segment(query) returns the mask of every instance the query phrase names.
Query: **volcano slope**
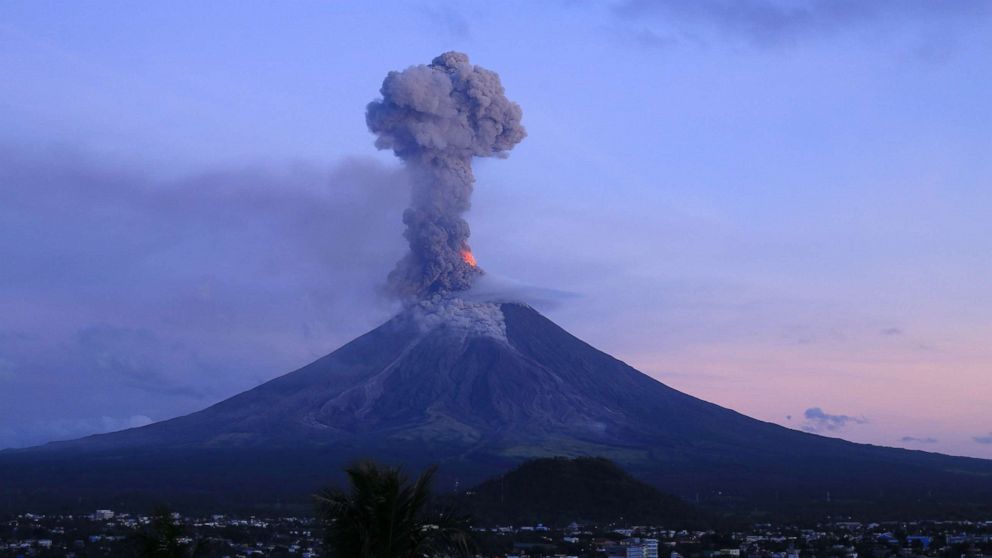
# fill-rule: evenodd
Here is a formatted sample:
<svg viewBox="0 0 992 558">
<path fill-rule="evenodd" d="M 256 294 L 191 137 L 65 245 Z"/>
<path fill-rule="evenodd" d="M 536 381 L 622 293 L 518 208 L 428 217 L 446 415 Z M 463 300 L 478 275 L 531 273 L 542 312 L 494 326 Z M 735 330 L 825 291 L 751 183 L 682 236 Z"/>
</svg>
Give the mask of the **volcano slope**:
<svg viewBox="0 0 992 558">
<path fill-rule="evenodd" d="M 196 413 L 134 429 L 21 450 L 0 451 L 0 505 L 12 510 L 137 505 L 165 501 L 178 505 L 223 508 L 307 504 L 307 497 L 321 484 L 335 481 L 340 466 L 368 456 L 416 469 L 432 462 L 441 464 L 443 489 L 478 482 L 532 458 L 555 456 L 598 456 L 608 458 L 660 489 L 706 505 L 789 512 L 811 510 L 858 514 L 982 513 L 992 501 L 992 461 L 857 444 L 801 432 L 757 420 L 676 391 L 574 337 L 530 307 L 515 303 L 466 303 L 456 300 L 441 312 L 409 310 L 315 362 Z"/>
</svg>

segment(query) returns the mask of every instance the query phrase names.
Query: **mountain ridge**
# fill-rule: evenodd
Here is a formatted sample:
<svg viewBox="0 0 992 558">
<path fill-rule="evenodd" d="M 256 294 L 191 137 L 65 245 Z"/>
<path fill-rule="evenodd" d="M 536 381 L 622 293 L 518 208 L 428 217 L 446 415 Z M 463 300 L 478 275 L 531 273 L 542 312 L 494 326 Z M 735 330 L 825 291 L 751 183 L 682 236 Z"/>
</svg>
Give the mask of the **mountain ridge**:
<svg viewBox="0 0 992 558">
<path fill-rule="evenodd" d="M 298 491 L 329 477 L 328 470 L 364 456 L 414 464 L 440 463 L 443 471 L 466 482 L 482 480 L 530 458 L 593 456 L 614 460 L 630 472 L 664 490 L 732 506 L 816 501 L 828 492 L 854 507 L 906 500 L 904 496 L 922 488 L 953 503 L 978 504 L 992 500 L 992 461 L 867 445 L 805 433 L 755 419 L 680 392 L 579 340 L 528 306 L 515 303 L 461 303 L 450 308 L 407 311 L 310 364 L 192 414 L 139 428 L 0 454 L 0 472 L 18 474 L 16 463 L 45 461 L 84 485 L 97 474 L 71 470 L 68 461 L 91 460 L 93 470 L 128 462 L 184 460 L 231 459 L 248 483 L 280 476 L 278 471 L 255 470 L 243 461 L 265 454 L 272 467 L 300 471 L 290 484 Z M 174 490 L 183 491 L 175 476 L 196 479 L 197 471 L 179 463 L 155 470 Z M 20 481 L 31 488 L 36 479 Z"/>
</svg>

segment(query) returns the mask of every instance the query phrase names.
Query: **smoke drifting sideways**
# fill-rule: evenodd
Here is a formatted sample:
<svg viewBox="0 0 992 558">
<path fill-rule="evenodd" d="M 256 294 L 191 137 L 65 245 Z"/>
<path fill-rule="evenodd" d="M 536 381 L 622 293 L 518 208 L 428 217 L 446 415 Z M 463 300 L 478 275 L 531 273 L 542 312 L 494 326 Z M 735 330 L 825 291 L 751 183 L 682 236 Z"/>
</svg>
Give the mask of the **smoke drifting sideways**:
<svg viewBox="0 0 992 558">
<path fill-rule="evenodd" d="M 483 272 L 476 264 L 468 243 L 470 229 L 463 215 L 470 207 L 470 199 L 475 180 L 472 168 L 472 157 L 503 157 L 527 135 L 521 123 L 522 112 L 519 106 L 507 99 L 498 74 L 470 63 L 466 54 L 449 52 L 436 57 L 429 65 L 419 65 L 388 74 L 381 88 L 382 98 L 367 105 L 366 119 L 369 129 L 377 135 L 376 146 L 380 149 L 392 149 L 408 168 L 413 182 L 411 205 L 403 214 L 409 250 L 388 276 L 388 290 L 406 303 L 469 289 Z"/>
</svg>

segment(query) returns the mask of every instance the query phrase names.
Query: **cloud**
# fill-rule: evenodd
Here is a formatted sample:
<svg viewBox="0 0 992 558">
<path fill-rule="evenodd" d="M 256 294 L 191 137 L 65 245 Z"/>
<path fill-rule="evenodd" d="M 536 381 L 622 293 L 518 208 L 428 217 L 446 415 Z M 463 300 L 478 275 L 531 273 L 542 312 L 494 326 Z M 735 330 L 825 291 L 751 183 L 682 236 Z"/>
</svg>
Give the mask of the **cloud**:
<svg viewBox="0 0 992 558">
<path fill-rule="evenodd" d="M 992 432 L 987 435 L 981 436 L 974 436 L 973 439 L 976 443 L 983 444 L 992 444 Z"/>
<path fill-rule="evenodd" d="M 938 27 L 948 22 L 969 23 L 989 18 L 989 3 L 960 0 L 937 2 L 922 0 L 878 0 L 867 2 L 859 0 L 802 0 L 791 2 L 776 0 L 627 0 L 614 5 L 613 12 L 622 21 L 653 26 L 649 28 L 636 28 L 630 31 L 639 37 L 650 36 L 650 40 L 641 43 L 666 46 L 673 41 L 700 41 L 702 37 L 721 39 L 741 39 L 750 44 L 764 47 L 795 44 L 810 39 L 871 28 L 877 31 L 890 26 L 917 26 L 929 28 Z M 948 31 L 941 46 L 953 39 L 953 32 Z M 927 43 L 929 51 L 936 48 L 931 42 Z"/>
<path fill-rule="evenodd" d="M 404 171 L 358 158 L 327 166 L 302 164 L 205 169 L 176 179 L 138 170 L 123 162 L 70 149 L 30 148 L 0 144 L 0 303 L 0 425 L 0 448 L 15 443 L 40 443 L 63 431 L 81 435 L 107 429 L 93 418 L 70 425 L 43 421 L 52 417 L 151 416 L 165 418 L 197 409 L 304 364 L 385 320 L 396 307 L 380 293 L 388 271 L 404 252 L 401 215 L 410 192 Z M 45 393 L 28 405 L 25 394 Z"/>
<path fill-rule="evenodd" d="M 931 437 L 924 437 L 904 436 L 898 440 L 903 443 L 926 444 L 933 444 L 938 442 L 937 438 Z"/>
<path fill-rule="evenodd" d="M 459 9 L 452 5 L 446 4 L 440 4 L 433 6 L 427 6 L 423 8 L 423 13 L 431 23 L 435 29 L 439 29 L 445 33 L 451 38 L 459 40 L 466 40 L 472 37 L 471 26 L 468 19 Z"/>
<path fill-rule="evenodd" d="M 0 429 L 0 439 L 5 440 L 0 449 L 26 447 L 38 444 L 42 442 L 67 440 L 95 434 L 99 434 L 146 426 L 154 421 L 148 416 L 138 414 L 127 417 L 115 417 L 105 416 L 75 419 L 61 419 L 42 421 L 21 425 L 16 428 L 6 427 Z"/>
<path fill-rule="evenodd" d="M 804 411 L 805 422 L 802 428 L 809 432 L 835 432 L 840 431 L 853 424 L 864 424 L 869 421 L 863 417 L 856 417 L 847 415 L 833 414 L 826 413 L 819 407 L 811 407 Z"/>
<path fill-rule="evenodd" d="M 880 330 L 880 334 L 884 336 L 899 336 L 904 333 L 902 329 L 897 327 L 890 327 Z"/>
<path fill-rule="evenodd" d="M 511 278 L 497 275 L 491 273 L 487 273 L 477 279 L 470 290 L 460 294 L 460 298 L 471 301 L 482 302 L 522 302 L 543 310 L 555 308 L 561 304 L 582 297 L 577 293 L 527 284 Z"/>
<path fill-rule="evenodd" d="M 220 396 L 220 394 L 202 390 L 182 379 L 170 376 L 168 370 L 183 370 L 190 371 L 204 368 L 196 362 L 196 356 L 190 353 L 190 348 L 179 344 L 167 344 L 154 332 L 144 329 L 123 328 L 104 324 L 98 324 L 78 330 L 73 338 L 75 342 L 66 349 L 74 351 L 75 361 L 88 369 L 108 374 L 120 386 L 138 389 L 161 396 L 203 398 Z M 201 370 L 206 374 L 210 370 Z"/>
</svg>

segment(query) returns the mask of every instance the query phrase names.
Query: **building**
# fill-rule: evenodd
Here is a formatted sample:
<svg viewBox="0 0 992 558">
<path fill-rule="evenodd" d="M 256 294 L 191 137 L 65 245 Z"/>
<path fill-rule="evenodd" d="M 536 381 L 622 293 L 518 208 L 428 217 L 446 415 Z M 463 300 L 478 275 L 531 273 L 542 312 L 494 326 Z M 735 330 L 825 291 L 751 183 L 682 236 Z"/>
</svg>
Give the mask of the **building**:
<svg viewBox="0 0 992 558">
<path fill-rule="evenodd" d="M 632 538 L 624 542 L 627 544 L 626 553 L 626 558 L 658 558 L 658 539 L 646 539 Z"/>
</svg>

